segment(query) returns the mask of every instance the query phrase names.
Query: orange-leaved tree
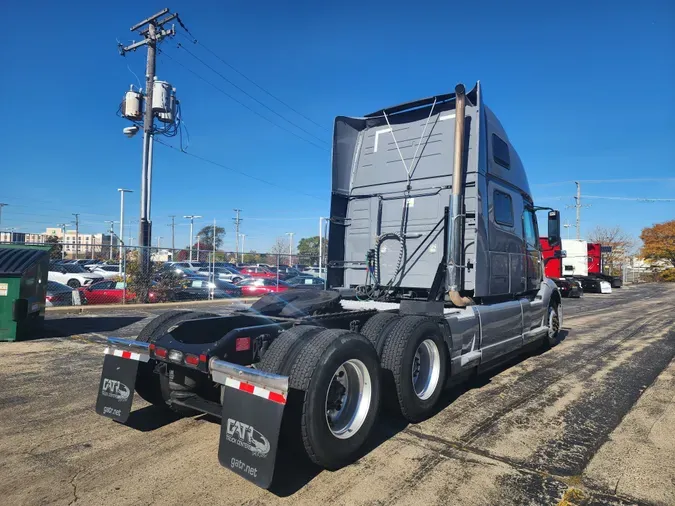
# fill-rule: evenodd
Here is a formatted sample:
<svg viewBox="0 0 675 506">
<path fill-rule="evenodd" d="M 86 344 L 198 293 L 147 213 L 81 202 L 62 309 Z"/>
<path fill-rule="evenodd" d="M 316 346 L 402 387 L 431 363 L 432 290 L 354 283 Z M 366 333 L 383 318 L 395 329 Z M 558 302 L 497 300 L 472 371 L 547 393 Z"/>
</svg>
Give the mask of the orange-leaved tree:
<svg viewBox="0 0 675 506">
<path fill-rule="evenodd" d="M 644 228 L 640 236 L 643 242 L 643 247 L 640 254 L 646 259 L 657 261 L 664 261 L 670 263 L 675 267 L 675 220 L 671 220 L 663 223 L 657 224 L 651 227 Z"/>
</svg>

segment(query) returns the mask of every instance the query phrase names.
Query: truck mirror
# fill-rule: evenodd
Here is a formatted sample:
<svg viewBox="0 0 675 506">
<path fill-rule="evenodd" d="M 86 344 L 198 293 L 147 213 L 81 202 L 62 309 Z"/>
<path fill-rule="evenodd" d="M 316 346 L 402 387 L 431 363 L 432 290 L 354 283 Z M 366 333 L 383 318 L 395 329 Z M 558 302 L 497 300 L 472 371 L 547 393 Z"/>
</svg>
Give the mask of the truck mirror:
<svg viewBox="0 0 675 506">
<path fill-rule="evenodd" d="M 558 210 L 548 211 L 548 241 L 550 246 L 554 246 L 560 244 L 561 240 L 560 235 L 560 214 Z"/>
</svg>

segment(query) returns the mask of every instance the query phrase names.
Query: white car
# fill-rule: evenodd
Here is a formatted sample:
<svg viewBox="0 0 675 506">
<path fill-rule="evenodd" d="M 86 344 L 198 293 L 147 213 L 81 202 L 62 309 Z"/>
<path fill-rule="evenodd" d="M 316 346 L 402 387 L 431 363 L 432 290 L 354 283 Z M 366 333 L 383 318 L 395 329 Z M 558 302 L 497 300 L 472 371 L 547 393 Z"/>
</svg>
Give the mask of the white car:
<svg viewBox="0 0 675 506">
<path fill-rule="evenodd" d="M 247 277 L 247 276 L 236 270 L 226 267 L 215 267 L 215 272 L 218 278 L 219 279 L 235 284 Z M 200 274 L 208 276 L 211 271 L 207 268 L 202 268 L 197 271 L 199 275 Z"/>
<path fill-rule="evenodd" d="M 327 268 L 323 267 L 320 269 L 317 267 L 309 267 L 303 270 L 303 274 L 310 274 L 317 277 L 325 278 L 326 274 L 326 269 Z"/>
<path fill-rule="evenodd" d="M 66 285 L 72 288 L 78 288 L 82 286 L 88 286 L 96 282 L 104 280 L 102 276 L 91 273 L 86 270 L 81 266 L 76 264 L 49 264 L 48 281 L 55 281 Z"/>
<path fill-rule="evenodd" d="M 94 268 L 91 272 L 96 275 L 101 277 L 105 280 L 109 280 L 114 279 L 120 277 L 119 272 L 119 265 L 110 265 L 102 264 L 104 265 L 99 265 Z"/>
</svg>

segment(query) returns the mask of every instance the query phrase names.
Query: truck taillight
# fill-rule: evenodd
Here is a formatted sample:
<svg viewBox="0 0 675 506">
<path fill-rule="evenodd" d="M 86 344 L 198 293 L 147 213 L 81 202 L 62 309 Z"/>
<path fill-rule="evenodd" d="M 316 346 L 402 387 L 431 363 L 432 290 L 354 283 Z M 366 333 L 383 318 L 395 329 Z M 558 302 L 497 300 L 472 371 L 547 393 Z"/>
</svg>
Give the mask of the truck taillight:
<svg viewBox="0 0 675 506">
<path fill-rule="evenodd" d="M 155 347 L 154 349 L 154 353 L 156 357 L 163 359 L 166 359 L 168 353 L 166 349 L 159 347 Z"/>
<path fill-rule="evenodd" d="M 236 339 L 235 346 L 235 351 L 238 351 L 237 352 L 250 350 L 251 346 L 251 338 L 249 337 L 241 337 Z"/>
<path fill-rule="evenodd" d="M 188 365 L 194 367 L 198 367 L 200 360 L 198 356 L 189 354 L 186 354 L 184 359 L 187 366 Z"/>
</svg>

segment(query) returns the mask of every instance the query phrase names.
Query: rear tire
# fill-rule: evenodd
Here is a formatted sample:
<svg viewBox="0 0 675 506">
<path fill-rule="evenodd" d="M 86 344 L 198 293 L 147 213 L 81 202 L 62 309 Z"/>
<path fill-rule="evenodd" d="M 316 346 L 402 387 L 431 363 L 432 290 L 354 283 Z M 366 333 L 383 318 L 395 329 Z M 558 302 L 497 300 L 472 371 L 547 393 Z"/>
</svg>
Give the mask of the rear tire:
<svg viewBox="0 0 675 506">
<path fill-rule="evenodd" d="M 361 330 L 360 333 L 368 339 L 372 343 L 378 354 L 378 356 L 381 356 L 387 334 L 391 329 L 401 318 L 397 313 L 383 312 L 372 316 L 365 324 Z"/>
<path fill-rule="evenodd" d="M 284 331 L 275 339 L 258 364 L 257 368 L 263 371 L 287 376 L 290 374 L 290 370 L 303 344 L 307 339 L 323 330 L 322 327 L 307 325 L 300 325 Z"/>
<path fill-rule="evenodd" d="M 66 285 L 74 289 L 77 289 L 81 287 L 81 283 L 76 279 L 69 279 Z"/>
<path fill-rule="evenodd" d="M 180 414 L 187 416 L 192 416 L 195 412 L 179 406 L 171 406 L 167 404 L 173 387 L 165 375 L 153 373 L 158 361 L 150 359 L 147 363 L 139 362 L 135 389 L 141 398 L 154 405 L 165 406 Z M 141 330 L 136 339 L 141 342 L 151 343 L 167 333 L 169 329 L 180 322 L 202 317 L 217 316 L 211 313 L 177 310 L 173 310 L 160 314 Z"/>
<path fill-rule="evenodd" d="M 390 395 L 389 405 L 398 405 L 404 418 L 411 422 L 419 422 L 431 415 L 442 393 L 446 377 L 447 365 L 446 345 L 437 322 L 430 318 L 422 316 L 405 316 L 398 321 L 386 337 L 381 359 L 381 364 L 386 381 L 393 382 L 392 395 L 395 391 L 395 399 Z"/>
<path fill-rule="evenodd" d="M 295 407 L 299 412 L 301 439 L 306 453 L 313 462 L 327 469 L 337 469 L 353 461 L 372 432 L 378 411 L 380 398 L 380 371 L 378 357 L 370 342 L 361 335 L 344 330 L 326 329 L 309 338 L 293 364 L 289 380 L 290 388 L 303 394 L 299 400 L 300 406 Z"/>
</svg>

